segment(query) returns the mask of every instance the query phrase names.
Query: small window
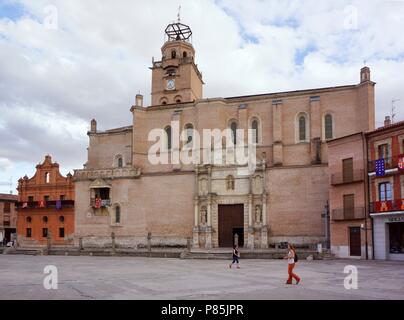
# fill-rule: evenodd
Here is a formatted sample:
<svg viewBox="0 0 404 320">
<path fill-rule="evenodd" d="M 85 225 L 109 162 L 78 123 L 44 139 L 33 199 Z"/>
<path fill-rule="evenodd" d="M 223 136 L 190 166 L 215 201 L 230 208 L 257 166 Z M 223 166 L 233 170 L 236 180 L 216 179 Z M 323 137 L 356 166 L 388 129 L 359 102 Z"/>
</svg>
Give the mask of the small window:
<svg viewBox="0 0 404 320">
<path fill-rule="evenodd" d="M 187 140 L 186 143 L 186 144 L 190 146 L 191 144 L 192 146 L 193 137 L 194 133 L 194 129 L 192 124 L 187 124 L 185 127 Z"/>
<path fill-rule="evenodd" d="M 162 105 L 166 105 L 167 103 L 168 102 L 164 101 L 163 100 Z"/>
<path fill-rule="evenodd" d="M 325 139 L 332 139 L 333 137 L 333 126 L 332 115 L 328 114 L 326 114 L 324 119 L 325 129 Z"/>
<path fill-rule="evenodd" d="M 26 228 L 26 237 L 29 238 L 32 236 L 32 229 L 30 228 Z"/>
<path fill-rule="evenodd" d="M 5 202 L 4 204 L 4 208 L 3 209 L 4 213 L 10 213 L 11 211 L 11 204 L 9 202 Z"/>
<path fill-rule="evenodd" d="M 167 144 L 166 143 L 167 150 L 171 150 L 172 144 L 172 138 L 171 127 L 169 126 L 168 125 L 165 129 L 166 134 Z"/>
<path fill-rule="evenodd" d="M 32 196 L 28 196 L 28 202 L 33 202 L 34 201 L 34 197 Z"/>
<path fill-rule="evenodd" d="M 123 161 L 122 157 L 119 157 L 118 159 L 118 163 L 117 164 L 118 168 L 122 168 L 123 166 Z"/>
<path fill-rule="evenodd" d="M 299 141 L 306 141 L 306 118 L 304 116 L 300 116 L 299 119 Z"/>
<path fill-rule="evenodd" d="M 64 216 L 60 216 L 59 219 L 59 221 L 63 223 L 65 221 L 65 217 Z"/>
<path fill-rule="evenodd" d="M 59 236 L 60 238 L 64 238 L 65 236 L 65 229 L 63 228 L 59 228 Z"/>
<path fill-rule="evenodd" d="M 234 121 L 232 121 L 230 125 L 230 127 L 232 135 L 232 140 L 233 144 L 236 144 L 237 138 L 237 123 Z"/>
<path fill-rule="evenodd" d="M 42 237 L 46 238 L 47 236 L 48 238 L 48 228 L 42 228 Z"/>
<path fill-rule="evenodd" d="M 45 183 L 50 183 L 50 173 L 48 172 L 46 173 L 45 174 Z"/>
<path fill-rule="evenodd" d="M 115 209 L 115 223 L 120 223 L 121 219 L 121 217 L 120 206 L 116 206 Z"/>
<path fill-rule="evenodd" d="M 378 155 L 379 159 L 388 159 L 389 157 L 389 145 L 387 144 L 382 144 L 378 146 Z"/>
<path fill-rule="evenodd" d="M 187 56 L 187 52 L 185 50 L 183 53 L 183 58 L 186 58 Z"/>
<path fill-rule="evenodd" d="M 176 103 L 181 103 L 181 101 L 182 100 L 178 99 L 177 98 Z"/>
<path fill-rule="evenodd" d="M 388 201 L 392 200 L 392 192 L 391 183 L 387 182 L 385 182 L 379 184 L 379 201 Z"/>
<path fill-rule="evenodd" d="M 30 217 L 26 217 L 26 221 L 27 223 L 31 223 L 32 222 L 32 218 Z"/>
<path fill-rule="evenodd" d="M 259 123 L 257 119 L 253 119 L 251 127 L 253 131 L 253 139 L 252 141 L 257 144 L 259 143 Z"/>
<path fill-rule="evenodd" d="M 43 222 L 46 223 L 48 222 L 48 217 L 46 216 L 43 217 Z"/>
<path fill-rule="evenodd" d="M 171 58 L 174 59 L 176 58 L 176 51 L 174 50 L 172 50 L 171 54 Z"/>
</svg>

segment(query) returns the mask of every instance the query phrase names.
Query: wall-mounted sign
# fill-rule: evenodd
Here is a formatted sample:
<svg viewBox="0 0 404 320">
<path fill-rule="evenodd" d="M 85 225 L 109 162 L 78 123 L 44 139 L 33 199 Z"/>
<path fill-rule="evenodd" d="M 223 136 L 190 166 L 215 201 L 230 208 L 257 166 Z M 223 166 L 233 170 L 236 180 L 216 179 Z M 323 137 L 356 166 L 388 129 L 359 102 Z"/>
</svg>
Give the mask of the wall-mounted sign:
<svg viewBox="0 0 404 320">
<path fill-rule="evenodd" d="M 396 217 L 392 217 L 387 220 L 390 222 L 404 222 L 404 216 L 400 216 Z"/>
</svg>

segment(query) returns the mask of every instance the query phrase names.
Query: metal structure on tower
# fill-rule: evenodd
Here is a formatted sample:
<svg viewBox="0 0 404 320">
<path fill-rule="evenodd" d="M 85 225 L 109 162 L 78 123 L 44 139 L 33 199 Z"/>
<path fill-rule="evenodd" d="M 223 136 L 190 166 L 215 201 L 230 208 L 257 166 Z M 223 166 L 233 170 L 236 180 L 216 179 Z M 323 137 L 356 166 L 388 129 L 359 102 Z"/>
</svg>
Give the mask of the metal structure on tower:
<svg viewBox="0 0 404 320">
<path fill-rule="evenodd" d="M 179 7 L 178 12 L 178 20 L 175 24 L 174 22 L 170 24 L 166 27 L 165 31 L 166 37 L 167 35 L 166 41 L 179 41 L 192 42 L 192 32 L 189 26 L 184 24 L 180 22 L 180 11 L 181 7 Z"/>
</svg>

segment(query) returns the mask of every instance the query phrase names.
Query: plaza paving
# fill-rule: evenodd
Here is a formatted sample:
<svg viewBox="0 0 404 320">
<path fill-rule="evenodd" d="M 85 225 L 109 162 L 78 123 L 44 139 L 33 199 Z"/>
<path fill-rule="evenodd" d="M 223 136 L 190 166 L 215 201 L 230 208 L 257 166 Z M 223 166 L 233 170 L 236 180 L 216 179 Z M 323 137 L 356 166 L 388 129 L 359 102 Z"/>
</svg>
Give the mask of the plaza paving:
<svg viewBox="0 0 404 320">
<path fill-rule="evenodd" d="M 227 260 L 192 260 L 128 257 L 52 256 L 0 255 L 0 299 L 351 299 L 404 299 L 404 263 L 400 262 L 346 260 L 300 261 L 295 271 L 303 278 L 300 285 L 285 285 L 287 263 L 282 260 L 241 260 L 241 269 L 229 269 Z M 46 265 L 55 265 L 58 270 L 58 290 L 46 290 L 43 285 L 44 269 Z M 354 265 L 358 268 L 359 288 L 355 290 L 345 290 L 343 283 L 347 275 L 343 273 L 345 265 Z"/>
</svg>

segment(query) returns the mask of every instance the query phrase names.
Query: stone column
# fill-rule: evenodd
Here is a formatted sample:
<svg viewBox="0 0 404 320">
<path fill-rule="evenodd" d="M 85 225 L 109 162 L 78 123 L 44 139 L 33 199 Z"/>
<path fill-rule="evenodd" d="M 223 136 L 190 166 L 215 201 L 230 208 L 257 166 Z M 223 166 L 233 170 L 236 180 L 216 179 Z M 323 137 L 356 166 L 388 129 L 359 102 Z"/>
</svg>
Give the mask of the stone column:
<svg viewBox="0 0 404 320">
<path fill-rule="evenodd" d="M 261 248 L 268 248 L 268 232 L 267 213 L 267 196 L 265 192 L 262 197 L 262 220 L 263 225 L 261 231 Z"/>
<path fill-rule="evenodd" d="M 194 213 L 195 217 L 193 218 L 195 219 L 193 231 L 193 247 L 195 248 L 199 248 L 199 200 L 197 196 L 196 196 L 194 200 Z"/>
<path fill-rule="evenodd" d="M 248 196 L 248 218 L 249 222 L 248 229 L 248 246 L 250 249 L 254 249 L 254 231 L 252 218 L 253 204 L 253 196 L 251 192 Z"/>
<path fill-rule="evenodd" d="M 212 247 L 212 216 L 211 218 L 212 210 L 212 203 L 211 196 L 209 193 L 208 197 L 207 210 L 207 220 L 206 239 L 206 243 L 205 247 L 209 249 L 210 248 Z"/>
</svg>

